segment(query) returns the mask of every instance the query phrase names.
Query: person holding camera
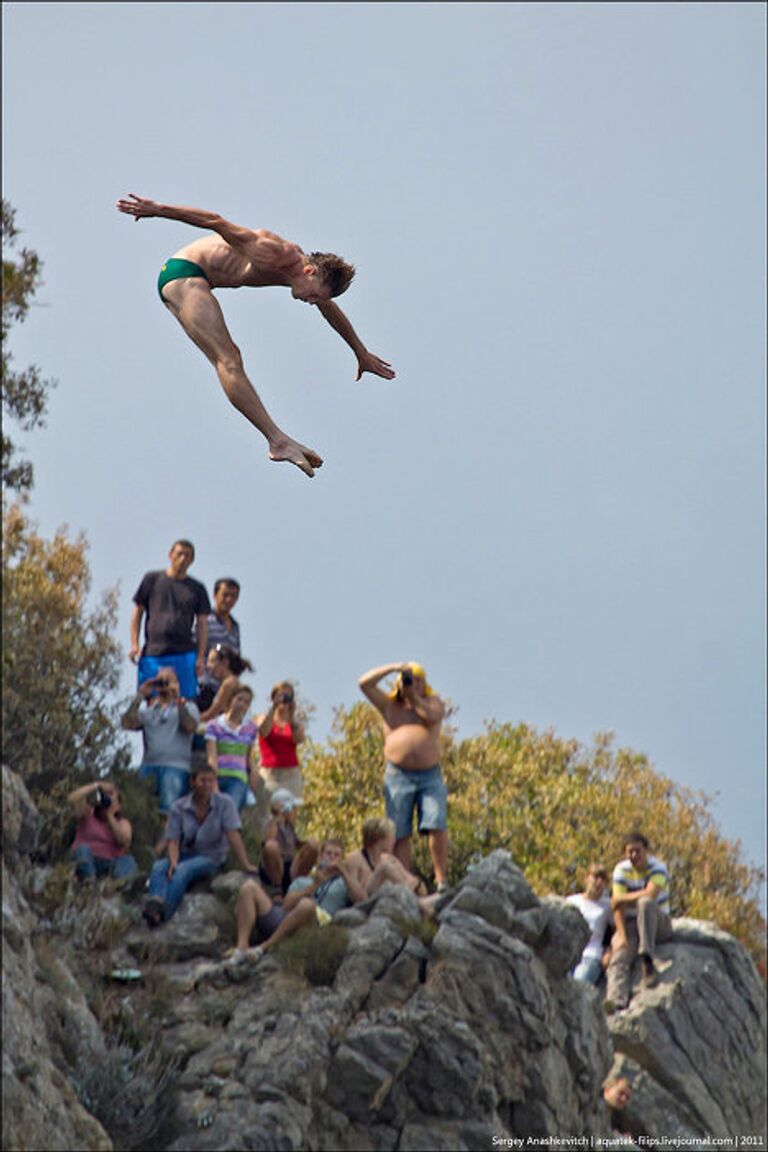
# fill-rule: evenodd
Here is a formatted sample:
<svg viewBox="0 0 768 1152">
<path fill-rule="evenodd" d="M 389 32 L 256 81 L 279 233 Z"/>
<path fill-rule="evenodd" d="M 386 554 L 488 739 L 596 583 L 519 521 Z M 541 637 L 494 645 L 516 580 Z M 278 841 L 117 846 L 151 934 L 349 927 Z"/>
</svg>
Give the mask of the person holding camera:
<svg viewBox="0 0 768 1152">
<path fill-rule="evenodd" d="M 302 778 L 296 747 L 305 740 L 304 726 L 296 717 L 296 703 L 293 685 L 287 681 L 282 681 L 274 685 L 270 695 L 271 703 L 267 712 L 257 717 L 259 732 L 260 770 L 258 775 L 264 786 L 257 791 L 268 809 L 271 805 L 272 794 L 278 789 L 286 789 L 300 800 L 302 792 Z M 263 819 L 266 815 L 266 811 L 260 813 Z"/>
<path fill-rule="evenodd" d="M 178 678 L 174 669 L 168 666 L 160 669 L 156 676 L 142 683 L 121 720 L 122 729 L 143 732 L 144 753 L 139 773 L 143 778 L 154 777 L 160 814 L 167 815 L 173 803 L 188 792 L 192 753 L 192 742 L 199 720 L 197 704 L 181 696 Z"/>
<path fill-rule="evenodd" d="M 135 874 L 138 869 L 136 861 L 129 851 L 132 839 L 132 824 L 121 812 L 121 799 L 117 787 L 107 779 L 87 784 L 71 792 L 67 798 L 77 821 L 77 828 L 72 850 L 76 865 L 75 872 L 80 882 L 92 882 L 98 877 L 109 876 L 122 881 Z"/>
<path fill-rule="evenodd" d="M 276 789 L 271 796 L 271 814 L 263 828 L 259 880 L 275 894 L 285 896 L 292 881 L 299 876 L 308 875 L 317 862 L 319 847 L 316 839 L 312 836 L 305 841 L 300 838 L 296 830 L 297 807 L 304 803 L 287 789 Z"/>
<path fill-rule="evenodd" d="M 396 824 L 395 855 L 407 871 L 411 871 L 411 840 L 414 812 L 418 814 L 418 832 L 427 836 L 437 890 L 442 893 L 447 887 L 448 845 L 446 812 L 447 792 L 439 762 L 440 749 L 439 744 L 440 728 L 445 715 L 445 706 L 427 682 L 424 668 L 416 662 L 398 662 L 371 669 L 358 680 L 361 691 L 380 713 L 384 724 L 385 738 L 384 751 L 386 762 L 384 785 L 386 816 Z M 382 680 L 395 673 L 397 677 L 393 688 L 387 693 L 379 685 Z"/>
<path fill-rule="evenodd" d="M 316 923 L 321 927 L 327 925 L 339 910 L 365 899 L 366 892 L 344 860 L 344 846 L 335 836 L 324 839 L 320 849 L 320 857 L 313 875 L 295 876 L 281 905 L 274 903 L 257 879 L 247 879 L 241 887 L 236 902 L 237 922 L 237 944 L 230 957 L 230 963 L 236 965 L 249 961 L 257 962 L 264 953 L 307 924 Z M 250 941 L 254 927 L 261 944 L 251 948 Z"/>
</svg>

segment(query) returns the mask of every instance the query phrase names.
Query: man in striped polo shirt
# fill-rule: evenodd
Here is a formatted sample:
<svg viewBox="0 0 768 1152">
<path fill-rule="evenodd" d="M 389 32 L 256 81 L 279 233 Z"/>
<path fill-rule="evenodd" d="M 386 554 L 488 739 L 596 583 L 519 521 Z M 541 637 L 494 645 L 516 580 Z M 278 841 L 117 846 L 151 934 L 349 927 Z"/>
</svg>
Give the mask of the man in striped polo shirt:
<svg viewBox="0 0 768 1152">
<path fill-rule="evenodd" d="M 616 930 L 613 938 L 611 959 L 607 971 L 607 989 L 605 1007 L 608 1014 L 625 1009 L 629 1004 L 631 984 L 631 970 L 635 957 L 639 955 L 643 968 L 641 987 L 650 988 L 657 983 L 658 977 L 653 958 L 656 942 L 669 939 L 672 933 L 669 912 L 669 876 L 665 864 L 649 853 L 649 841 L 641 832 L 632 832 L 624 843 L 627 857 L 616 865 L 612 879 L 612 905 Z"/>
<path fill-rule="evenodd" d="M 240 588 L 239 582 L 232 577 L 224 577 L 216 580 L 213 591 L 213 611 L 208 615 L 207 622 L 208 629 L 205 654 L 206 660 L 210 650 L 219 646 L 226 646 L 239 654 L 241 650 L 240 632 L 239 623 L 231 614 L 239 598 Z M 213 701 L 220 685 L 206 665 L 200 680 L 200 690 L 197 701 L 201 712 L 207 711 Z"/>
</svg>

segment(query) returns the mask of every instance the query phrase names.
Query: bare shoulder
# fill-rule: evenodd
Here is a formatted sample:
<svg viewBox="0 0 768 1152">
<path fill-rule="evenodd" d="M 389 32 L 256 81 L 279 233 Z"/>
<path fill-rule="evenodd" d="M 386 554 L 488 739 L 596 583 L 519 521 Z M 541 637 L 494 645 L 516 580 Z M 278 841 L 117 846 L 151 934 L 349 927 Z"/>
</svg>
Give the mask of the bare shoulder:
<svg viewBox="0 0 768 1152">
<path fill-rule="evenodd" d="M 277 242 L 283 244 L 289 243 L 285 239 L 275 232 L 262 228 L 251 230 L 256 237 L 260 239 Z"/>
<path fill-rule="evenodd" d="M 266 229 L 254 229 L 251 234 L 260 245 L 291 254 L 291 255 L 302 254 L 302 251 L 299 245 L 288 240 L 276 233 Z"/>
</svg>

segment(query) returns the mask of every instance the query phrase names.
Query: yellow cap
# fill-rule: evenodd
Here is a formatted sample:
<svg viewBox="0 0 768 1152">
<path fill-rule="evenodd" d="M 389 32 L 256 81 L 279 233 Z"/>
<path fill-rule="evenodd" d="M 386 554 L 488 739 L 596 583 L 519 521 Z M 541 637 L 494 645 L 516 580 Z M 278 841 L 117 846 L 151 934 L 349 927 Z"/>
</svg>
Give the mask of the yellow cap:
<svg viewBox="0 0 768 1152">
<path fill-rule="evenodd" d="M 424 684 L 425 695 L 430 696 L 434 694 L 434 691 L 427 681 L 424 667 L 418 662 L 411 661 L 406 664 L 413 676 L 422 679 Z M 389 693 L 390 698 L 396 699 L 402 687 L 402 673 L 399 673 L 393 687 Z"/>
</svg>

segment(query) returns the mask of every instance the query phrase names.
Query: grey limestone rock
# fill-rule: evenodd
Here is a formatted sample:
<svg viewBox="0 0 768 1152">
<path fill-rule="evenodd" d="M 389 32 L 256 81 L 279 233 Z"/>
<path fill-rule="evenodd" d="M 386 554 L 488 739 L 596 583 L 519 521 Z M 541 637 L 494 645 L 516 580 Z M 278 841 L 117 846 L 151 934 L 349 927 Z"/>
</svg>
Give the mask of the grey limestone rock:
<svg viewBox="0 0 768 1152">
<path fill-rule="evenodd" d="M 125 942 L 130 951 L 140 960 L 148 958 L 166 961 L 182 961 L 200 957 L 219 957 L 224 949 L 233 944 L 234 922 L 231 909 L 214 895 L 203 892 L 193 892 L 186 895 L 175 915 L 167 922 L 150 931 L 143 923 L 138 925 L 127 934 Z"/>
<path fill-rule="evenodd" d="M 3 856 L 9 864 L 18 864 L 24 857 L 32 854 L 37 846 L 40 820 L 37 810 L 21 777 L 2 764 L 2 811 L 3 833 Z"/>
<path fill-rule="evenodd" d="M 751 960 L 737 941 L 711 924 L 681 919 L 673 921 L 673 940 L 657 947 L 657 966 L 662 970 L 658 986 L 633 998 L 629 1010 L 611 1018 L 610 1027 L 614 1049 L 640 1066 L 649 1078 L 644 1090 L 652 1096 L 651 1082 L 659 1087 L 659 1112 L 668 1113 L 667 1097 L 675 1101 L 680 1124 L 700 1136 L 724 1137 L 736 1133 L 765 1132 L 766 1019 L 765 988 Z"/>
<path fill-rule="evenodd" d="M 35 814 L 24 790 L 4 771 L 4 787 L 10 789 L 3 874 L 4 1148 L 111 1149 L 111 1138 L 89 1109 L 81 1069 L 105 1066 L 110 1056 L 107 1034 L 89 1001 L 112 964 L 141 967 L 141 979 L 120 989 L 121 1018 L 152 1033 L 148 1047 L 179 1072 L 164 1103 L 174 1124 L 154 1146 L 160 1152 L 307 1150 L 311 1152 L 484 1151 L 506 1138 L 609 1134 L 601 1086 L 610 1067 L 628 1073 L 636 1089 L 626 1116 L 629 1131 L 649 1136 L 764 1135 L 765 988 L 741 945 L 711 924 L 676 920 L 673 941 L 658 949 L 663 972 L 657 988 L 636 992 L 629 1010 L 607 1021 L 599 991 L 572 981 L 567 974 L 584 943 L 586 927 L 578 913 L 559 898 L 538 899 L 508 853 L 498 850 L 472 867 L 463 881 L 440 901 L 433 925 L 425 925 L 412 892 L 391 886 L 335 918 L 344 952 L 331 985 L 311 985 L 334 966 L 302 967 L 278 946 L 255 962 L 232 967 L 222 956 L 234 940 L 233 899 L 243 878 L 236 871 L 216 878 L 209 890 L 188 894 L 176 918 L 152 933 L 138 921 L 138 906 L 119 895 L 94 894 L 91 920 L 69 890 L 47 920 L 34 909 L 56 876 L 32 885 L 23 859 L 34 843 Z"/>
</svg>

